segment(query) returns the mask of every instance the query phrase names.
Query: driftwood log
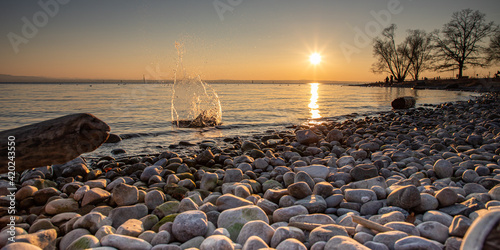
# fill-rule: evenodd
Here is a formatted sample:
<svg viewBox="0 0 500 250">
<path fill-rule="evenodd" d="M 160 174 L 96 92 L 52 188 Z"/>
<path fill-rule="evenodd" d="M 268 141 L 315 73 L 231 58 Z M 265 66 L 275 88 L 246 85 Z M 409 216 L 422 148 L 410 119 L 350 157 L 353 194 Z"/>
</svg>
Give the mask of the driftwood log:
<svg viewBox="0 0 500 250">
<path fill-rule="evenodd" d="M 360 224 L 367 228 L 378 231 L 378 232 L 382 232 L 397 231 L 391 228 L 387 227 L 386 227 L 380 224 L 363 218 L 359 216 L 353 215 L 351 215 L 353 222 Z"/>
<path fill-rule="evenodd" d="M 416 103 L 416 101 L 414 97 L 407 96 L 405 97 L 399 97 L 392 101 L 391 106 L 395 109 L 408 109 L 414 107 Z"/>
<path fill-rule="evenodd" d="M 327 225 L 329 224 L 306 223 L 308 222 L 291 222 L 287 225 L 289 226 L 296 227 L 303 230 L 311 231 L 318 227 Z M 346 231 L 351 235 L 354 235 L 355 233 L 355 228 L 353 227 L 341 226 L 347 230 Z M 336 226 L 340 226 L 342 225 L 335 224 Z"/>
<path fill-rule="evenodd" d="M 65 116 L 46 121 L 13 129 L 0 132 L 0 173 L 5 173 L 15 168 L 15 172 L 48 165 L 65 163 L 75 158 L 84 153 L 93 151 L 106 141 L 109 135 L 110 128 L 107 124 L 91 114 L 82 113 Z"/>
</svg>

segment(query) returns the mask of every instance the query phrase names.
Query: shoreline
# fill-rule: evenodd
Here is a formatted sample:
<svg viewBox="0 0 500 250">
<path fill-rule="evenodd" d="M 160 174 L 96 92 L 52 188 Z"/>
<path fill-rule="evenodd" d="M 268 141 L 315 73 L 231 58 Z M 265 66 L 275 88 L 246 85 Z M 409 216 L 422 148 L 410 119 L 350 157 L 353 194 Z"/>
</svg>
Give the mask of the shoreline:
<svg viewBox="0 0 500 250">
<path fill-rule="evenodd" d="M 383 82 L 379 82 L 362 84 L 353 84 L 350 86 L 373 87 L 388 87 L 407 88 L 418 89 L 441 90 L 460 91 L 479 92 L 483 93 L 490 92 L 500 92 L 500 78 L 472 78 L 470 79 L 434 79 L 430 80 L 408 81 L 401 83 L 396 82 L 392 84 Z"/>
<path fill-rule="evenodd" d="M 64 248 L 83 243 L 86 247 L 109 246 L 117 248 L 133 245 L 145 249 L 208 247 L 227 245 L 230 250 L 254 244 L 275 248 L 304 247 L 308 249 L 324 249 L 338 241 L 357 247 L 404 246 L 408 240 L 431 249 L 459 247 L 470 225 L 489 211 L 500 211 L 500 101 L 497 95 L 486 93 L 470 100 L 401 110 L 384 111 L 371 116 L 317 125 L 298 125 L 291 131 L 266 131 L 258 135 L 245 135 L 184 146 L 190 148 L 191 154 L 181 154 L 170 151 L 155 155 L 114 158 L 108 155 L 94 162 L 77 161 L 64 165 L 45 167 L 23 173 L 17 181 L 16 208 L 16 243 L 38 239 L 34 245 Z M 361 222 L 356 215 L 397 231 L 383 233 L 375 231 Z M 305 224 L 315 227 L 298 229 Z"/>
</svg>

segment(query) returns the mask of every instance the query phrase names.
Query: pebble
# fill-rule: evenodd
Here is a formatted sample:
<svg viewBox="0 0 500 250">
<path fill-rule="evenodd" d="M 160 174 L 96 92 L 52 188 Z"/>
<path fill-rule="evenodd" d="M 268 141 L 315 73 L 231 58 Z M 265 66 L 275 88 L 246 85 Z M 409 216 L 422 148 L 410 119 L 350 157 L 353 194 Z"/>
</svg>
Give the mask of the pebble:
<svg viewBox="0 0 500 250">
<path fill-rule="evenodd" d="M 438 241 L 439 242 L 444 243 L 449 236 L 448 229 L 449 228 L 439 222 L 433 221 L 428 221 L 426 222 L 420 223 L 420 224 L 416 226 L 419 231 L 421 236 L 429 239 Z"/>
<path fill-rule="evenodd" d="M 312 191 L 308 184 L 306 182 L 300 181 L 302 182 L 297 182 L 292 184 L 287 187 L 289 194 L 295 198 L 300 199 L 304 198 L 312 194 Z"/>
<path fill-rule="evenodd" d="M 166 151 L 159 155 L 104 157 L 86 162 L 81 158 L 72 164 L 45 167 L 21 173 L 15 198 L 19 212 L 15 218 L 17 239 L 34 244 L 10 243 L 5 249 L 55 249 L 77 249 L 83 247 L 105 250 L 118 249 L 254 249 L 271 247 L 277 249 L 291 248 L 304 249 L 443 249 L 458 249 L 472 223 L 488 211 L 500 207 L 499 126 L 498 101 L 487 95 L 470 101 L 397 111 L 384 112 L 365 118 L 312 126 L 298 126 L 295 131 L 271 131 L 262 136 L 236 137 L 221 141 L 209 140 L 197 145 L 190 144 L 189 152 L 178 153 Z M 372 231 L 353 222 L 351 214 L 360 215 L 398 231 L 382 233 Z M 291 222 L 322 224 L 312 231 L 286 226 Z M 8 205 L 6 185 L 1 181 L 1 204 Z M 0 248 L 8 242 L 5 226 L 0 235 Z M 343 226 L 357 227 L 354 236 L 348 235 Z M 11 220 L 8 215 L 0 217 L 0 224 L 4 226 Z"/>
<path fill-rule="evenodd" d="M 203 236 L 207 233 L 208 229 L 208 222 L 207 217 L 205 213 L 200 211 L 186 211 L 176 216 L 173 222 L 172 231 L 175 238 L 181 242 L 185 242 L 189 240 L 198 236 Z"/>
<path fill-rule="evenodd" d="M 448 161 L 443 159 L 439 159 L 441 160 L 436 161 L 434 165 L 433 164 L 433 169 L 437 176 L 442 179 L 443 178 L 447 178 L 452 176 L 453 175 L 453 171 L 452 164 Z"/>
<path fill-rule="evenodd" d="M 266 244 L 270 244 L 272 238 L 275 232 L 275 230 L 265 222 L 260 220 L 255 220 L 257 221 L 251 221 L 245 224 L 242 228 L 237 238 L 237 243 L 244 245 L 247 240 L 252 236 L 257 236 L 263 240 Z"/>
<path fill-rule="evenodd" d="M 45 230 L 39 231 L 35 233 L 27 234 L 16 236 L 14 238 L 14 242 L 19 243 L 24 242 L 38 247 L 42 249 L 55 249 L 56 247 L 57 235 L 57 231 L 54 229 L 47 229 L 49 230 Z"/>
<path fill-rule="evenodd" d="M 378 170 L 376 166 L 372 164 L 360 164 L 356 166 L 349 172 L 352 177 L 354 181 L 358 181 L 372 178 L 378 176 Z"/>
<path fill-rule="evenodd" d="M 79 228 L 83 228 L 88 230 L 93 234 L 95 234 L 102 226 L 111 225 L 113 222 L 111 218 L 105 216 L 98 212 L 91 212 L 79 218 L 74 222 L 73 227 L 74 229 Z"/>
<path fill-rule="evenodd" d="M 408 236 L 406 233 L 397 231 L 389 231 L 391 232 L 387 232 L 379 233 L 374 236 L 373 241 L 376 242 L 381 243 L 385 245 L 390 249 L 394 249 L 394 246 L 397 241 Z"/>
<path fill-rule="evenodd" d="M 289 238 L 279 244 L 276 248 L 276 250 L 288 250 L 292 249 L 297 250 L 307 250 L 307 248 L 303 243 L 298 240 L 293 238 Z"/>
<path fill-rule="evenodd" d="M 313 131 L 309 130 L 300 130 L 296 132 L 296 137 L 297 141 L 301 144 L 306 145 L 312 144 L 318 142 L 320 139 Z"/>
<path fill-rule="evenodd" d="M 41 250 L 43 249 L 39 247 L 25 242 L 14 242 L 16 243 L 12 243 L 2 248 L 2 250 Z"/>
<path fill-rule="evenodd" d="M 412 185 L 407 185 L 409 186 L 405 186 L 395 189 L 397 190 L 392 191 L 387 198 L 387 204 L 391 206 L 396 206 L 400 207 L 404 209 L 409 209 L 415 207 L 416 207 L 421 204 L 420 193 L 416 187 Z"/>
<path fill-rule="evenodd" d="M 231 194 L 224 194 L 218 198 L 215 205 L 217 206 L 218 211 L 223 211 L 229 209 L 245 206 L 251 205 L 255 205 L 252 202 L 236 196 Z"/>
<path fill-rule="evenodd" d="M 326 210 L 327 206 L 326 202 L 321 196 L 315 195 L 311 195 L 299 200 L 298 200 L 293 204 L 305 207 L 310 214 L 317 213 L 322 213 Z"/>
<path fill-rule="evenodd" d="M 112 227 L 117 228 L 121 225 L 126 221 L 130 219 L 139 219 L 147 215 L 148 213 L 148 208 L 143 204 L 135 204 L 137 205 L 125 206 L 115 208 L 110 212 L 108 217 L 110 218 L 112 222 Z"/>
<path fill-rule="evenodd" d="M 395 250 L 413 250 L 417 249 L 436 250 L 441 250 L 442 248 L 436 245 L 436 244 L 429 240 L 421 237 L 415 236 L 409 236 L 401 239 L 395 242 L 394 247 Z"/>
<path fill-rule="evenodd" d="M 324 249 L 333 250 L 334 250 L 354 249 L 359 250 L 369 250 L 371 249 L 361 244 L 355 240 L 349 237 L 345 236 L 335 236 L 331 238 L 330 238 L 326 244 Z"/>
<path fill-rule="evenodd" d="M 331 238 L 335 236 L 349 236 L 348 233 L 344 227 L 337 225 L 323 225 L 317 227 L 310 232 L 309 239 L 310 244 L 314 244 L 319 241 L 327 241 Z"/>
<path fill-rule="evenodd" d="M 235 243 L 243 226 L 248 222 L 256 220 L 261 220 L 268 224 L 269 220 L 267 216 L 263 210 L 257 206 L 253 205 L 249 205 L 236 208 L 228 209 L 222 212 L 219 216 L 217 222 L 217 226 L 220 227 L 226 228 L 230 234 L 230 237 Z"/>
<path fill-rule="evenodd" d="M 409 235 L 420 236 L 420 232 L 419 231 L 414 224 L 403 221 L 392 221 L 385 224 L 384 225 L 384 226 L 395 229 L 395 230 L 399 231 L 404 232 Z"/>
<path fill-rule="evenodd" d="M 365 242 L 364 245 L 365 246 L 372 250 L 389 250 L 389 248 L 384 244 L 379 242 L 371 241 L 367 241 L 369 242 Z"/>
<path fill-rule="evenodd" d="M 166 198 L 165 194 L 161 191 L 157 190 L 151 190 L 149 193 L 148 191 L 145 197 L 145 204 L 149 210 L 153 210 L 158 206 L 164 203 L 164 202 Z"/>
<path fill-rule="evenodd" d="M 99 239 L 92 235 L 85 235 L 80 237 L 71 243 L 66 249 L 69 250 L 74 250 L 89 249 L 93 249 L 101 246 Z"/>
<path fill-rule="evenodd" d="M 368 202 L 377 200 L 377 196 L 375 192 L 373 190 L 369 189 L 346 189 L 345 192 L 345 197 L 346 201 L 351 202 L 362 203 L 366 203 Z"/>
<path fill-rule="evenodd" d="M 138 202 L 139 198 L 139 192 L 137 187 L 133 186 L 123 183 L 121 183 L 114 187 L 112 192 L 113 196 L 113 200 L 115 201 L 118 206 L 125 206 L 132 205 Z"/>
<path fill-rule="evenodd" d="M 92 233 L 86 229 L 81 228 L 77 228 L 69 232 L 64 236 L 62 238 L 59 243 L 59 248 L 61 249 L 65 249 L 73 242 L 80 237 L 85 235 L 89 235 Z"/>
<path fill-rule="evenodd" d="M 295 227 L 281 226 L 282 227 L 278 227 L 272 237 L 271 242 L 269 246 L 275 248 L 283 241 L 289 238 L 294 238 L 300 241 L 304 241 L 305 239 L 305 235 L 303 231 Z"/>
<path fill-rule="evenodd" d="M 134 237 L 138 237 L 139 235 L 145 231 L 144 228 L 142 221 L 135 219 L 129 219 L 117 228 L 116 233 L 117 234 L 130 236 Z"/>
<path fill-rule="evenodd" d="M 111 195 L 109 192 L 100 188 L 93 188 L 86 192 L 82 200 L 81 206 L 85 206 L 89 204 L 90 204 L 94 205 L 102 202 L 108 199 Z"/>
<path fill-rule="evenodd" d="M 79 203 L 74 200 L 70 198 L 66 199 L 61 199 L 53 200 L 47 203 L 45 207 L 45 212 L 50 215 L 54 215 L 67 212 L 74 212 L 78 210 L 79 208 Z"/>
<path fill-rule="evenodd" d="M 102 246 L 107 246 L 112 247 L 123 250 L 130 250 L 141 249 L 148 250 L 152 248 L 152 245 L 146 241 L 135 237 L 128 236 L 116 234 L 109 234 L 111 235 L 104 236 L 100 241 Z"/>
<path fill-rule="evenodd" d="M 440 223 L 448 227 L 450 227 L 451 224 L 453 220 L 453 217 L 443 212 L 434 210 L 431 210 L 424 213 L 423 217 L 423 221 L 435 221 Z"/>
<path fill-rule="evenodd" d="M 421 203 L 413 209 L 418 212 L 425 212 L 430 210 L 434 210 L 438 208 L 439 206 L 439 201 L 432 195 L 425 193 L 420 193 Z"/>
<path fill-rule="evenodd" d="M 435 197 L 438 201 L 440 206 L 443 207 L 445 207 L 450 206 L 454 204 L 458 201 L 458 197 L 457 193 L 450 188 L 447 187 L 440 190 L 436 193 L 435 192 Z"/>
<path fill-rule="evenodd" d="M 253 236 L 249 237 L 243 246 L 242 250 L 255 250 L 269 247 L 260 237 L 256 236 Z"/>
<path fill-rule="evenodd" d="M 325 180 L 330 173 L 330 171 L 326 166 L 320 165 L 309 165 L 311 166 L 297 167 L 296 167 L 294 171 L 297 173 L 301 171 L 305 172 L 310 176 L 313 178 L 319 178 Z"/>
<path fill-rule="evenodd" d="M 222 235 L 212 235 L 204 240 L 200 246 L 199 250 L 210 250 L 214 249 L 227 250 L 232 250 L 235 248 L 234 247 L 231 240 L 227 237 Z"/>
</svg>

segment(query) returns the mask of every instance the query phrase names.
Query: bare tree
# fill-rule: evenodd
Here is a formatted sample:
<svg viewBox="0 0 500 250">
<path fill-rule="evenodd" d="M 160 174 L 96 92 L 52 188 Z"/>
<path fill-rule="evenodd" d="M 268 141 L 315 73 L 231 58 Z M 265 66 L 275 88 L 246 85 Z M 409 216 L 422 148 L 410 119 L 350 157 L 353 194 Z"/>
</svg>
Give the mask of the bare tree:
<svg viewBox="0 0 500 250">
<path fill-rule="evenodd" d="M 484 38 L 492 34 L 496 28 L 493 22 L 486 23 L 485 14 L 478 11 L 474 11 L 470 9 L 465 9 L 458 12 L 453 13 L 451 21 L 443 26 L 442 33 L 443 37 L 435 36 L 438 50 L 437 56 L 441 61 L 436 70 L 447 71 L 458 69 L 458 76 L 460 79 L 463 75 L 463 70 L 467 68 L 467 65 L 478 66 L 485 66 L 481 52 L 485 51 L 481 43 Z"/>
<path fill-rule="evenodd" d="M 432 54 L 433 48 L 433 33 L 428 33 L 423 30 L 409 30 L 405 41 L 407 50 L 405 54 L 410 61 L 411 65 L 409 73 L 413 76 L 414 80 L 418 80 L 420 74 L 424 71 L 432 68 L 432 62 L 433 58 Z"/>
<path fill-rule="evenodd" d="M 408 50 L 406 42 L 396 45 L 395 40 L 395 35 L 396 25 L 392 23 L 392 25 L 384 29 L 382 33 L 382 38 L 377 37 L 374 41 L 374 48 L 373 52 L 375 57 L 377 60 L 372 67 L 373 72 L 378 73 L 382 73 L 386 72 L 392 75 L 397 82 L 403 82 L 408 74 L 411 64 L 411 62 L 406 54 Z"/>
<path fill-rule="evenodd" d="M 487 63 L 498 62 L 500 62 L 500 31 L 499 31 L 492 37 L 488 48 L 486 50 L 487 58 L 486 56 Z"/>
</svg>

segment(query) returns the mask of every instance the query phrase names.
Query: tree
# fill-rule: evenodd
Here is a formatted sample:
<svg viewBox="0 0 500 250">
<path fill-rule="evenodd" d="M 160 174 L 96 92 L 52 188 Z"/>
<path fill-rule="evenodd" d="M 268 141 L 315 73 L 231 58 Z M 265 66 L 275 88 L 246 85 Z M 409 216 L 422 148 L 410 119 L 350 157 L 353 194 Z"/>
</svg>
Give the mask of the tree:
<svg viewBox="0 0 500 250">
<path fill-rule="evenodd" d="M 486 56 L 487 63 L 496 62 L 500 62 L 500 32 L 497 32 L 491 39 L 489 46 L 486 50 L 486 52 L 487 58 Z"/>
<path fill-rule="evenodd" d="M 463 75 L 463 70 L 467 68 L 467 65 L 478 66 L 486 66 L 481 55 L 484 49 L 481 43 L 484 38 L 492 34 L 496 28 L 493 22 L 486 23 L 485 14 L 478 11 L 474 11 L 470 9 L 466 9 L 453 13 L 451 21 L 443 26 L 442 33 L 443 37 L 435 36 L 438 50 L 437 56 L 440 60 L 440 64 L 435 69 L 443 71 L 459 70 L 458 76 L 460 79 Z"/>
<path fill-rule="evenodd" d="M 382 33 L 382 38 L 377 37 L 374 41 L 374 51 L 373 49 L 374 56 L 377 60 L 373 65 L 372 70 L 376 73 L 382 73 L 386 72 L 392 75 L 397 82 L 403 82 L 408 74 L 411 64 L 411 62 L 406 54 L 408 50 L 406 42 L 396 46 L 395 39 L 395 35 L 396 25 L 392 23 L 392 25 L 384 29 Z"/>
<path fill-rule="evenodd" d="M 406 45 L 406 50 L 405 54 L 410 61 L 411 65 L 410 70 L 410 74 L 413 76 L 414 80 L 418 80 L 420 73 L 424 71 L 432 68 L 432 62 L 431 64 L 433 58 L 432 54 L 433 48 L 433 33 L 428 33 L 423 30 L 409 30 L 405 41 Z"/>
</svg>

